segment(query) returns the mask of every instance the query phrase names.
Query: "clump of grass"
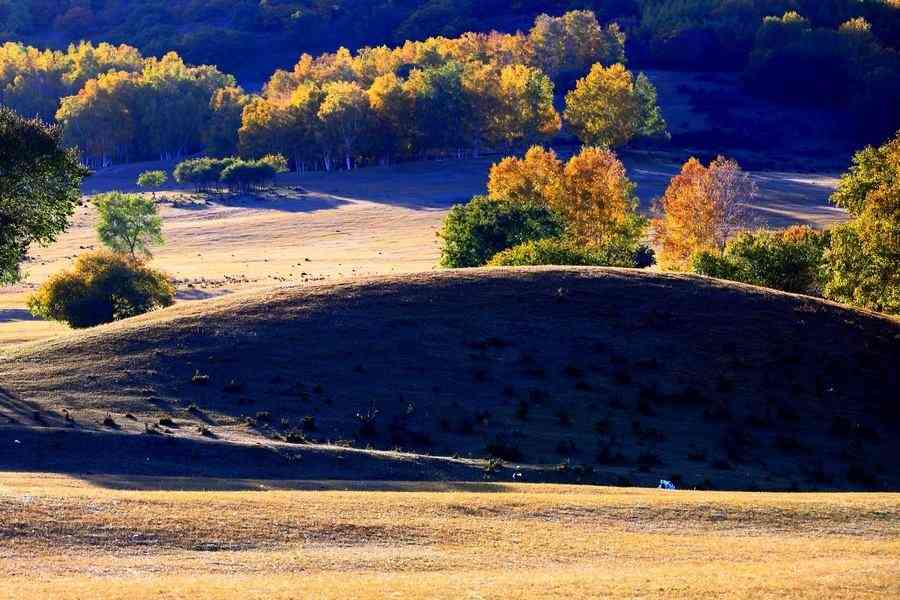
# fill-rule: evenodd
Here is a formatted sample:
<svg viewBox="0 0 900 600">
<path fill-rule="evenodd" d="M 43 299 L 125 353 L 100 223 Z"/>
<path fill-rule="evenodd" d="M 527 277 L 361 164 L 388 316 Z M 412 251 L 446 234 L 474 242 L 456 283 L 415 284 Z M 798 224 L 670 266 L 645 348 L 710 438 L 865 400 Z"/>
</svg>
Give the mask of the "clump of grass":
<svg viewBox="0 0 900 600">
<path fill-rule="evenodd" d="M 112 428 L 118 428 L 118 424 L 114 419 L 111 414 L 107 413 L 107 414 L 103 420 L 102 423 L 104 426 Z"/>
<path fill-rule="evenodd" d="M 306 437 L 303 432 L 297 431 L 292 431 L 285 434 L 284 439 L 287 443 L 296 444 L 305 444 L 309 443 Z"/>
</svg>

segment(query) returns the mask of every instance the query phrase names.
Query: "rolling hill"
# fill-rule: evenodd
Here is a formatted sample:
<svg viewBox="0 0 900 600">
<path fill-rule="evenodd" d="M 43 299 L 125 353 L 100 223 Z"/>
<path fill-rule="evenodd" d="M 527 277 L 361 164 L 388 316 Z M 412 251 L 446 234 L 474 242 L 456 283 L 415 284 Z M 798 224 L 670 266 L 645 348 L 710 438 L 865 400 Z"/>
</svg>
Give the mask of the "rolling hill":
<svg viewBox="0 0 900 600">
<path fill-rule="evenodd" d="M 452 271 L 279 288 L 190 303 L 118 323 L 6 350 L 0 365 L 0 445 L 13 451 L 0 453 L 0 470 L 335 479 L 510 479 L 652 485 L 663 477 L 681 486 L 721 489 L 899 489 L 900 473 L 888 468 L 899 449 L 900 408 L 895 399 L 900 351 L 900 322 L 814 299 L 708 279 L 615 269 L 542 268 Z"/>
</svg>

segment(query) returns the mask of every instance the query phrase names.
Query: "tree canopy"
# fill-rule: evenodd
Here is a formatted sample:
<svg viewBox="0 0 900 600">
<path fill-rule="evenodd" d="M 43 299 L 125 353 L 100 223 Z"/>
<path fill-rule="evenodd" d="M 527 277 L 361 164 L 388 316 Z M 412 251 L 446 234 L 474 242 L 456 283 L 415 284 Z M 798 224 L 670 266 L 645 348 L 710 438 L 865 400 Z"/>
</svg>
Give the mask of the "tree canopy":
<svg viewBox="0 0 900 600">
<path fill-rule="evenodd" d="M 19 266 L 32 243 L 49 244 L 66 228 L 68 221 L 79 201 L 81 180 L 89 173 L 80 165 L 75 151 L 62 148 L 60 130 L 35 119 L 24 119 L 8 108 L 0 107 L 0 284 L 17 281 L 21 275 Z"/>
</svg>

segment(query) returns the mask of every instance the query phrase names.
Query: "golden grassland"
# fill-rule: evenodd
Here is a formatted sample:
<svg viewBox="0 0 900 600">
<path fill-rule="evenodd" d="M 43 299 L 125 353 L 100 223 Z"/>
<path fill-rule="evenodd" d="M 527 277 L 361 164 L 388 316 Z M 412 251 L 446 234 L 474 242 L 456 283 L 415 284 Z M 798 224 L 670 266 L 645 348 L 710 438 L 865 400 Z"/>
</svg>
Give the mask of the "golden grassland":
<svg viewBox="0 0 900 600">
<path fill-rule="evenodd" d="M 691 597 L 887 598 L 900 596 L 900 494 L 798 494 L 697 492 L 511 484 L 288 482 L 6 474 L 0 476 L 0 598 L 23 600 L 42 598 L 267 598 L 506 598 Z"/>
</svg>

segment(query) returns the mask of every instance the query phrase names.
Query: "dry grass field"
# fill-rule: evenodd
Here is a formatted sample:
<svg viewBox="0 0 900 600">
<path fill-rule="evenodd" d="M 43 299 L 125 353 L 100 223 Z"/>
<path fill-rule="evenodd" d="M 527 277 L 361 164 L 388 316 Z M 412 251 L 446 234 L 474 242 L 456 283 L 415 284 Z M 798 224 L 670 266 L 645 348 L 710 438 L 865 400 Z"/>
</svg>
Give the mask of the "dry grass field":
<svg viewBox="0 0 900 600">
<path fill-rule="evenodd" d="M 195 300 L 247 289 L 258 289 L 287 282 L 296 283 L 385 274 L 420 272 L 435 268 L 439 252 L 437 233 L 449 207 L 485 190 L 486 174 L 495 157 L 475 160 L 411 163 L 388 167 L 374 167 L 348 172 L 282 176 L 279 190 L 262 196 L 221 196 L 195 197 L 171 185 L 160 197 L 166 245 L 157 250 L 154 264 L 178 278 L 179 300 Z M 32 319 L 24 306 L 28 294 L 51 274 L 67 267 L 78 253 L 97 246 L 93 208 L 87 204 L 79 210 L 69 231 L 52 247 L 34 249 L 32 260 L 23 265 L 29 276 L 22 285 L 0 288 L 0 345 L 47 338 L 66 331 L 64 326 Z M 836 180 L 830 175 L 775 172 L 755 173 L 762 192 L 753 210 L 760 222 L 772 224 L 805 223 L 822 226 L 843 218 L 843 212 L 827 205 L 827 198 Z M 679 169 L 675 159 L 636 154 L 626 158 L 645 209 L 661 194 L 670 176 Z M 120 165 L 100 171 L 84 184 L 88 195 L 116 189 L 135 191 L 135 179 L 142 170 L 159 167 L 171 169 L 173 164 Z"/>
<path fill-rule="evenodd" d="M 900 592 L 900 497 L 895 494 L 793 494 L 692 492 L 541 485 L 424 483 L 416 484 L 98 477 L 90 479 L 21 473 L 0 475 L 0 598 L 12 600 L 63 599 L 197 599 L 402 598 L 694 598 L 896 598 Z"/>
</svg>

